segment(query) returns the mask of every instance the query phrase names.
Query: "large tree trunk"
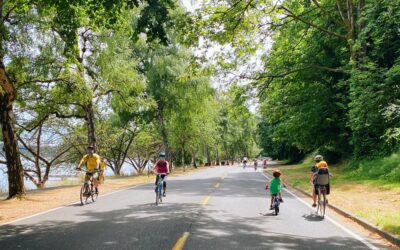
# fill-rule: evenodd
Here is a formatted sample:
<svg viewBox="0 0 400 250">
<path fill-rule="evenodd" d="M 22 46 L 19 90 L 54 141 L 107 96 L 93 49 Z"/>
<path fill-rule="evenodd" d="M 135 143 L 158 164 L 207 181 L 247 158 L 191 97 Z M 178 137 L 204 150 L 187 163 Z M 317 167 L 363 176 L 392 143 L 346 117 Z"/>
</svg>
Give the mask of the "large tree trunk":
<svg viewBox="0 0 400 250">
<path fill-rule="evenodd" d="M 185 168 L 184 157 L 184 145 L 182 145 L 181 148 L 181 162 L 183 167 L 183 171 L 185 172 Z"/>
<path fill-rule="evenodd" d="M 89 104 L 85 106 L 86 118 L 86 120 L 88 128 L 88 145 L 89 145 L 93 146 L 96 151 L 97 143 L 95 125 L 95 116 L 92 102 L 89 103 Z"/>
<path fill-rule="evenodd" d="M 6 155 L 7 166 L 9 187 L 9 193 L 8 198 L 21 197 L 25 195 L 24 180 L 23 182 L 24 171 L 22 166 L 18 147 L 17 138 L 14 131 L 14 122 L 13 104 L 16 95 L 14 87 L 7 77 L 3 60 L 3 54 L 0 57 L 0 82 L 1 86 L 0 107 L 0 120 L 2 129 L 5 155 Z"/>
<path fill-rule="evenodd" d="M 206 157 L 207 163 L 206 165 L 210 166 L 211 164 L 211 159 L 208 145 L 206 145 L 206 151 L 205 149 L 206 153 Z"/>
</svg>

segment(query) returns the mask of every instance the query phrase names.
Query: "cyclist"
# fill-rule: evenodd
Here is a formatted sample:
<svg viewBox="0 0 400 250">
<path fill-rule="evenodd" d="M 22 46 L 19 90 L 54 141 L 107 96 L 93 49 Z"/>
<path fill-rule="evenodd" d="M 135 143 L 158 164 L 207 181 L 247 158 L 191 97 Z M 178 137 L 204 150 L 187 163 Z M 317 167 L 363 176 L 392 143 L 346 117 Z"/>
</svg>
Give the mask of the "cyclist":
<svg viewBox="0 0 400 250">
<path fill-rule="evenodd" d="M 266 169 L 267 167 L 267 161 L 265 158 L 262 163 L 263 169 Z"/>
<path fill-rule="evenodd" d="M 313 189 L 312 193 L 313 201 L 312 207 L 316 207 L 316 203 L 318 188 L 317 184 L 315 182 L 317 178 L 318 175 L 323 175 L 325 174 L 330 175 L 327 162 L 325 161 L 324 160 L 322 155 L 316 155 L 314 159 L 315 163 L 311 168 L 310 180 L 311 186 L 312 184 Z M 327 191 L 327 194 L 330 194 L 330 187 L 329 183 L 326 187 Z"/>
<path fill-rule="evenodd" d="M 92 146 L 88 146 L 87 150 L 87 154 L 83 156 L 77 168 L 79 170 L 81 170 L 81 165 L 86 163 L 86 167 L 87 171 L 85 177 L 85 182 L 87 182 L 91 179 L 95 188 L 95 193 L 98 193 L 98 183 L 97 178 L 93 178 L 94 175 L 98 169 L 99 169 L 101 160 L 100 156 L 95 153 L 94 152 L 94 147 Z"/>
<path fill-rule="evenodd" d="M 278 196 L 280 202 L 283 202 L 281 191 L 282 185 L 280 185 L 284 183 L 282 183 L 280 178 L 281 174 L 280 170 L 277 169 L 273 170 L 273 177 L 274 177 L 268 184 L 267 182 L 266 189 L 270 188 L 271 200 L 270 210 L 274 210 L 273 205 L 274 197 Z"/>
<path fill-rule="evenodd" d="M 257 170 L 258 164 L 258 160 L 256 159 L 255 158 L 253 165 L 254 163 L 254 168 L 256 172 Z"/>
<path fill-rule="evenodd" d="M 244 157 L 243 160 L 243 168 L 245 169 L 247 165 L 246 165 L 248 160 L 247 157 Z"/>
<path fill-rule="evenodd" d="M 104 173 L 106 166 L 106 158 L 102 158 L 102 160 L 100 166 L 98 178 L 99 183 L 103 183 L 105 179 Z"/>
<path fill-rule="evenodd" d="M 170 173 L 169 168 L 169 162 L 165 160 L 165 153 L 163 152 L 162 151 L 159 155 L 159 159 L 160 158 L 156 163 L 153 169 L 153 173 L 154 171 L 157 175 L 155 183 L 156 187 L 160 177 L 163 179 L 163 197 L 166 197 L 166 176 Z M 157 186 L 155 190 L 157 193 Z"/>
</svg>

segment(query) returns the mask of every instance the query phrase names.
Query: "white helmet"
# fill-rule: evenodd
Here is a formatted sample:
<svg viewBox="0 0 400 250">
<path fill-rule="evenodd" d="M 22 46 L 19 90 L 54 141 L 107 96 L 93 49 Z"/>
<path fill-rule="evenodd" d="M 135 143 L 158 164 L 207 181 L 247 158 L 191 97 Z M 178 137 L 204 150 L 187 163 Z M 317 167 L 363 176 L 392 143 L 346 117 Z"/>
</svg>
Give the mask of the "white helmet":
<svg viewBox="0 0 400 250">
<path fill-rule="evenodd" d="M 316 155 L 314 159 L 316 161 L 322 161 L 323 160 L 323 156 L 321 155 Z"/>
</svg>

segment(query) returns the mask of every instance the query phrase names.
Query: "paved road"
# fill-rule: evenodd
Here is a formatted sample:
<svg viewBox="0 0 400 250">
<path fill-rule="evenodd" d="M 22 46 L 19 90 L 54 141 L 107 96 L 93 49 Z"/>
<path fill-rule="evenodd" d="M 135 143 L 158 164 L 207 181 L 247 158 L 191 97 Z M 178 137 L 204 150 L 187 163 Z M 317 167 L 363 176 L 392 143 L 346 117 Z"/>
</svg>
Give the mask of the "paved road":
<svg viewBox="0 0 400 250">
<path fill-rule="evenodd" d="M 163 249 L 170 249 L 181 244 L 186 249 L 369 249 L 374 246 L 379 249 L 385 248 L 368 239 L 359 232 L 349 231 L 330 219 L 320 220 L 314 216 L 310 206 L 285 191 L 284 196 L 285 201 L 281 206 L 281 214 L 274 217 L 267 208 L 267 198 L 265 190 L 266 177 L 260 172 L 255 172 L 251 169 L 244 170 L 239 167 L 210 168 L 183 176 L 168 179 L 169 190 L 165 203 L 158 207 L 154 205 L 154 186 L 149 184 L 134 187 L 108 195 L 100 197 L 97 202 L 83 206 L 76 204 L 6 225 L 0 227 L 0 249 Z"/>
</svg>

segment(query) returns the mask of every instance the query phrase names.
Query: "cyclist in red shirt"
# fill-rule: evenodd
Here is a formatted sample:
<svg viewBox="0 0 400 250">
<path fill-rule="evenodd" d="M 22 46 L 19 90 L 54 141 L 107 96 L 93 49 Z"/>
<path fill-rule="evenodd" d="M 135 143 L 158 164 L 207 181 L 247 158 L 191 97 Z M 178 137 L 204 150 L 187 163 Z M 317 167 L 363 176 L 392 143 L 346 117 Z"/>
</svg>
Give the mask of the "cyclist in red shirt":
<svg viewBox="0 0 400 250">
<path fill-rule="evenodd" d="M 156 163 L 153 169 L 153 173 L 154 171 L 157 175 L 156 179 L 155 184 L 157 186 L 158 181 L 160 177 L 163 179 L 163 195 L 165 198 L 166 194 L 166 177 L 169 173 L 169 162 L 165 160 L 165 153 L 163 152 L 162 151 L 159 155 L 160 158 Z M 156 191 L 157 191 L 157 187 L 156 186 Z"/>
<path fill-rule="evenodd" d="M 266 169 L 267 165 L 267 161 L 265 158 L 262 163 L 263 168 Z"/>
</svg>

